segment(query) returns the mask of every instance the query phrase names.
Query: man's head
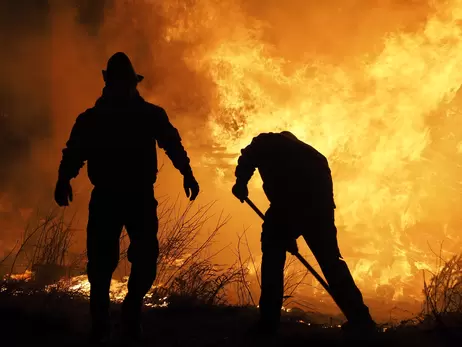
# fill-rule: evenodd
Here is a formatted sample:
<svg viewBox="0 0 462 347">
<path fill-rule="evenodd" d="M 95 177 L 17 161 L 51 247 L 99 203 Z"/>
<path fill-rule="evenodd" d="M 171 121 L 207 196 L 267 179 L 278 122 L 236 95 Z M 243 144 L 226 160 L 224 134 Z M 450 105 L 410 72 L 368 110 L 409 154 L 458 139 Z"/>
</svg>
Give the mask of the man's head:
<svg viewBox="0 0 462 347">
<path fill-rule="evenodd" d="M 137 75 L 128 56 L 122 52 L 118 52 L 109 58 L 106 70 L 102 70 L 103 78 L 107 87 L 109 87 L 113 93 L 120 96 L 131 95 L 136 91 L 137 84 L 145 78 L 141 75 Z"/>
<path fill-rule="evenodd" d="M 281 132 L 280 133 L 280 134 L 290 139 L 294 140 L 298 140 L 298 138 L 292 133 L 288 131 L 283 131 Z"/>
</svg>

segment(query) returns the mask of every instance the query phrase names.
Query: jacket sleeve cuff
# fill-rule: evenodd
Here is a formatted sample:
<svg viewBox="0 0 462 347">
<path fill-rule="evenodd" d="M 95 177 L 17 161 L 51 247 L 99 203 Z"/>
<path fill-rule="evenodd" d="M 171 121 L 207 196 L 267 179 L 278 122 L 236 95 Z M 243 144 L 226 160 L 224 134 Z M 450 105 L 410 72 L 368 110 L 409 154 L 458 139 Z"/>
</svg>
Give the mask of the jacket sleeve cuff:
<svg viewBox="0 0 462 347">
<path fill-rule="evenodd" d="M 247 185 L 249 180 L 241 177 L 237 177 L 236 180 L 236 184 L 239 185 L 243 185 L 241 186 L 245 185 L 245 186 Z"/>
</svg>

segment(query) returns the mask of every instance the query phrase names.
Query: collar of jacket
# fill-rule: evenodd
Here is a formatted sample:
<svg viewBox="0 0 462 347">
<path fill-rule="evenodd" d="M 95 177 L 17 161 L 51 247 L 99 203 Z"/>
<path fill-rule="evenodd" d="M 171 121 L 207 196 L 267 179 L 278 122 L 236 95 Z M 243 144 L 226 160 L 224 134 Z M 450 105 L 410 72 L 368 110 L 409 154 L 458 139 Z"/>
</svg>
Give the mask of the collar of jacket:
<svg viewBox="0 0 462 347">
<path fill-rule="evenodd" d="M 95 106 L 105 108 L 112 108 L 129 107 L 144 102 L 144 100 L 141 96 L 137 90 L 132 98 L 122 99 L 117 97 L 113 97 L 107 87 L 104 87 L 102 93 L 101 97 L 96 101 Z"/>
</svg>

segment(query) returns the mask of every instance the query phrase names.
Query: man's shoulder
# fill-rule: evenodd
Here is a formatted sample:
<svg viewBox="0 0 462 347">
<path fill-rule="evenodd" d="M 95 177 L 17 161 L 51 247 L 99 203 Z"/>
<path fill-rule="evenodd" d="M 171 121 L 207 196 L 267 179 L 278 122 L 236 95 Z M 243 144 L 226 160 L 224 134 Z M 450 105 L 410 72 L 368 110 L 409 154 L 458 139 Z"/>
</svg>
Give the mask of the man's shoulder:
<svg viewBox="0 0 462 347">
<path fill-rule="evenodd" d="M 261 140 L 270 140 L 276 138 L 277 138 L 277 133 L 269 132 L 264 132 L 259 134 L 254 137 L 254 140 L 260 141 Z"/>
<path fill-rule="evenodd" d="M 277 143 L 281 136 L 277 133 L 271 132 L 263 132 L 265 133 L 261 133 L 254 137 L 252 142 L 255 144 L 268 146 L 269 145 L 275 143 Z"/>
<path fill-rule="evenodd" d="M 166 114 L 165 109 L 162 107 L 158 105 L 144 100 L 143 102 L 143 106 L 147 112 L 153 115 L 161 115 Z"/>
<path fill-rule="evenodd" d="M 89 108 L 88 108 L 84 111 L 78 115 L 76 120 L 79 122 L 86 122 L 90 120 L 95 113 L 96 115 L 96 110 L 94 106 Z"/>
</svg>

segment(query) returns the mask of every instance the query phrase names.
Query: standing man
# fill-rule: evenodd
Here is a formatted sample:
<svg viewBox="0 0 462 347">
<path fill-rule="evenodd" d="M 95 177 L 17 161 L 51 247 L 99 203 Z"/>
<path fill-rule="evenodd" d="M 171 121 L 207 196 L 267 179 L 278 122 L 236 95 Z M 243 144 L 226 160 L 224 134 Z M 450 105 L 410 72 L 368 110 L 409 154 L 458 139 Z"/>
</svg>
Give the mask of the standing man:
<svg viewBox="0 0 462 347">
<path fill-rule="evenodd" d="M 108 60 L 107 69 L 103 71 L 105 86 L 94 106 L 78 116 L 63 153 L 55 193 L 55 200 L 59 206 L 67 206 L 72 199 L 71 179 L 75 178 L 86 161 L 90 181 L 94 185 L 89 206 L 89 216 L 87 231 L 88 278 L 91 286 L 90 297 L 90 307 L 92 322 L 92 340 L 98 343 L 106 341 L 110 338 L 109 311 L 109 294 L 111 277 L 119 262 L 119 241 L 122 230 L 125 225 L 130 241 L 127 258 L 131 263 L 131 271 L 128 283 L 128 293 L 122 305 L 122 330 L 125 338 L 138 340 L 141 336 L 141 309 L 144 296 L 150 289 L 156 277 L 156 266 L 159 250 L 157 235 L 158 228 L 157 205 L 153 189 L 157 174 L 156 142 L 164 151 L 184 177 L 184 190 L 192 202 L 198 196 L 199 188 L 192 171 L 187 153 L 183 147 L 178 131 L 170 122 L 163 108 L 146 102 L 137 91 L 137 84 L 143 80 L 143 76 L 136 74 L 130 60 L 126 54 L 118 52 Z"/>
<path fill-rule="evenodd" d="M 242 203 L 248 196 L 247 185 L 257 167 L 263 180 L 263 189 L 270 202 L 270 207 L 266 213 L 261 237 L 262 253 L 260 312 L 260 320 L 256 327 L 258 333 L 274 333 L 278 329 L 283 298 L 284 282 L 283 270 L 286 258 L 286 251 L 294 251 L 296 239 L 302 235 L 316 258 L 328 283 L 337 303 L 345 314 L 348 321 L 344 328 L 374 330 L 375 325 L 348 268 L 340 253 L 337 241 L 337 231 L 334 220 L 335 205 L 333 195 L 333 186 L 331 174 L 327 159 L 311 146 L 299 140 L 291 132 L 285 131 L 279 133 L 264 133 L 254 138 L 250 145 L 243 149 L 235 171 L 236 183 L 231 191 Z"/>
</svg>

